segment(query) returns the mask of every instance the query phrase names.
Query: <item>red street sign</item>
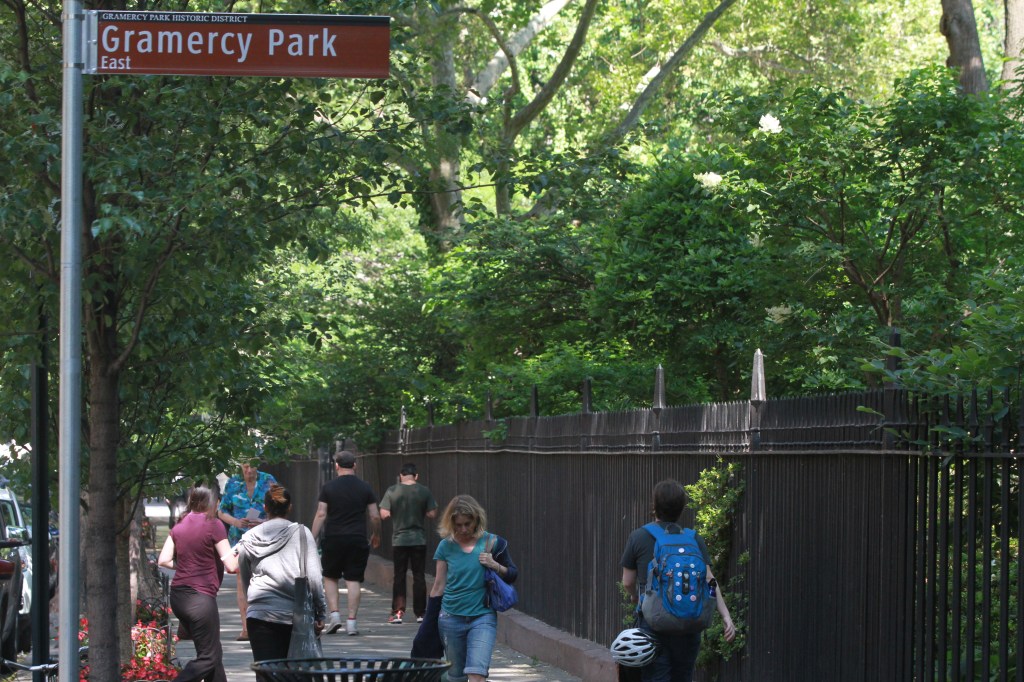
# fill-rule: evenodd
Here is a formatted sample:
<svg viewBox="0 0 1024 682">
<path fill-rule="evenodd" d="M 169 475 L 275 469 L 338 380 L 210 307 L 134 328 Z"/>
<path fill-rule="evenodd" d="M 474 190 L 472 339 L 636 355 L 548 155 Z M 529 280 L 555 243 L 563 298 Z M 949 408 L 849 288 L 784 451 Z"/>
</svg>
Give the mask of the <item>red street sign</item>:
<svg viewBox="0 0 1024 682">
<path fill-rule="evenodd" d="M 85 45 L 85 72 L 92 74 L 152 74 L 358 78 L 387 78 L 389 73 L 390 18 L 385 16 L 146 12 L 91 10 L 86 12 Z"/>
</svg>

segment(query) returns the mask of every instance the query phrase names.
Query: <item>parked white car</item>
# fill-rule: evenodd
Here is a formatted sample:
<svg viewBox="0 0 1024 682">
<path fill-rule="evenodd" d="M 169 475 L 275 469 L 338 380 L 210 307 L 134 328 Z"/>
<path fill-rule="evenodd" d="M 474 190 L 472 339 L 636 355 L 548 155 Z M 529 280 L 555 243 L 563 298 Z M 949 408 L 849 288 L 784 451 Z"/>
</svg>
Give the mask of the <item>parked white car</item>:
<svg viewBox="0 0 1024 682">
<path fill-rule="evenodd" d="M 21 537 L 12 537 L 11 530 L 17 528 L 8 524 L 6 515 L 8 508 L 0 504 L 0 657 L 10 660 L 15 660 L 20 649 L 19 636 L 21 629 L 20 614 L 23 597 L 23 564 L 20 551 L 24 543 Z"/>
<path fill-rule="evenodd" d="M 20 541 L 25 544 L 16 547 L 16 555 L 20 562 L 21 583 L 20 589 L 15 585 L 9 596 L 12 600 L 17 594 L 20 603 L 14 628 L 16 632 L 12 633 L 9 625 L 5 622 L 3 626 L 3 649 L 5 658 L 11 658 L 6 654 L 18 651 L 29 651 L 31 644 L 31 627 L 30 612 L 32 601 L 32 556 L 30 543 L 30 533 L 16 496 L 8 487 L 0 487 L 0 514 L 5 525 L 3 537 L 10 541 Z"/>
</svg>

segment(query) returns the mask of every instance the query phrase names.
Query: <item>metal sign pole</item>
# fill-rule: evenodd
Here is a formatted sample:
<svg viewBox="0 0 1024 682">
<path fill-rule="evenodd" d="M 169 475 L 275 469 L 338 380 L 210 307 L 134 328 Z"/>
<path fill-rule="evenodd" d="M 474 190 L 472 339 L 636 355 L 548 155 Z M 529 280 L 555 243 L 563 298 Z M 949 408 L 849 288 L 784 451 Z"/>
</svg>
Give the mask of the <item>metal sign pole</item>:
<svg viewBox="0 0 1024 682">
<path fill-rule="evenodd" d="M 59 628 L 60 636 L 58 646 L 59 682 L 77 682 L 79 675 L 78 637 L 79 623 L 80 471 L 82 394 L 81 389 L 81 268 L 83 93 L 82 35 L 83 15 L 82 0 L 65 0 L 63 22 L 63 61 L 61 234 L 59 429 L 59 495 L 60 529 L 59 560 L 60 564 Z"/>
</svg>

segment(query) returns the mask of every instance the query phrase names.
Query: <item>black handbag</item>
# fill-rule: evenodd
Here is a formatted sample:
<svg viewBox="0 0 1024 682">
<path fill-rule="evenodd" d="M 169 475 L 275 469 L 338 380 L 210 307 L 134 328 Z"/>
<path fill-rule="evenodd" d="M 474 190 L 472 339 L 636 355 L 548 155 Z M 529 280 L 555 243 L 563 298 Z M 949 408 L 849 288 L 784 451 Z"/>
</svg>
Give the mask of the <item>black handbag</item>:
<svg viewBox="0 0 1024 682">
<path fill-rule="evenodd" d="M 300 575 L 295 581 L 295 593 L 293 607 L 293 616 L 291 636 L 289 644 L 288 659 L 323 658 L 321 643 L 315 632 L 315 614 L 312 591 L 310 587 L 306 573 L 306 563 L 307 545 L 305 529 L 301 524 L 296 524 L 301 540 Z"/>
</svg>

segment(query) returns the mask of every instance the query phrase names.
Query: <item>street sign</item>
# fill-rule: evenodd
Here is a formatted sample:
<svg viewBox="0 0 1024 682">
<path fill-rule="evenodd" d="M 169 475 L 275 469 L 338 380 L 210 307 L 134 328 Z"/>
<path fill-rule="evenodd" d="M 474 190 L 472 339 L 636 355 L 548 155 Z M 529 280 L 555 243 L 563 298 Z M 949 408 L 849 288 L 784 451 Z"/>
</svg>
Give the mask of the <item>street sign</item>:
<svg viewBox="0 0 1024 682">
<path fill-rule="evenodd" d="M 150 74 L 359 78 L 387 78 L 389 74 L 390 17 L 377 16 L 159 12 L 86 10 L 84 46 L 85 74 Z"/>
</svg>

